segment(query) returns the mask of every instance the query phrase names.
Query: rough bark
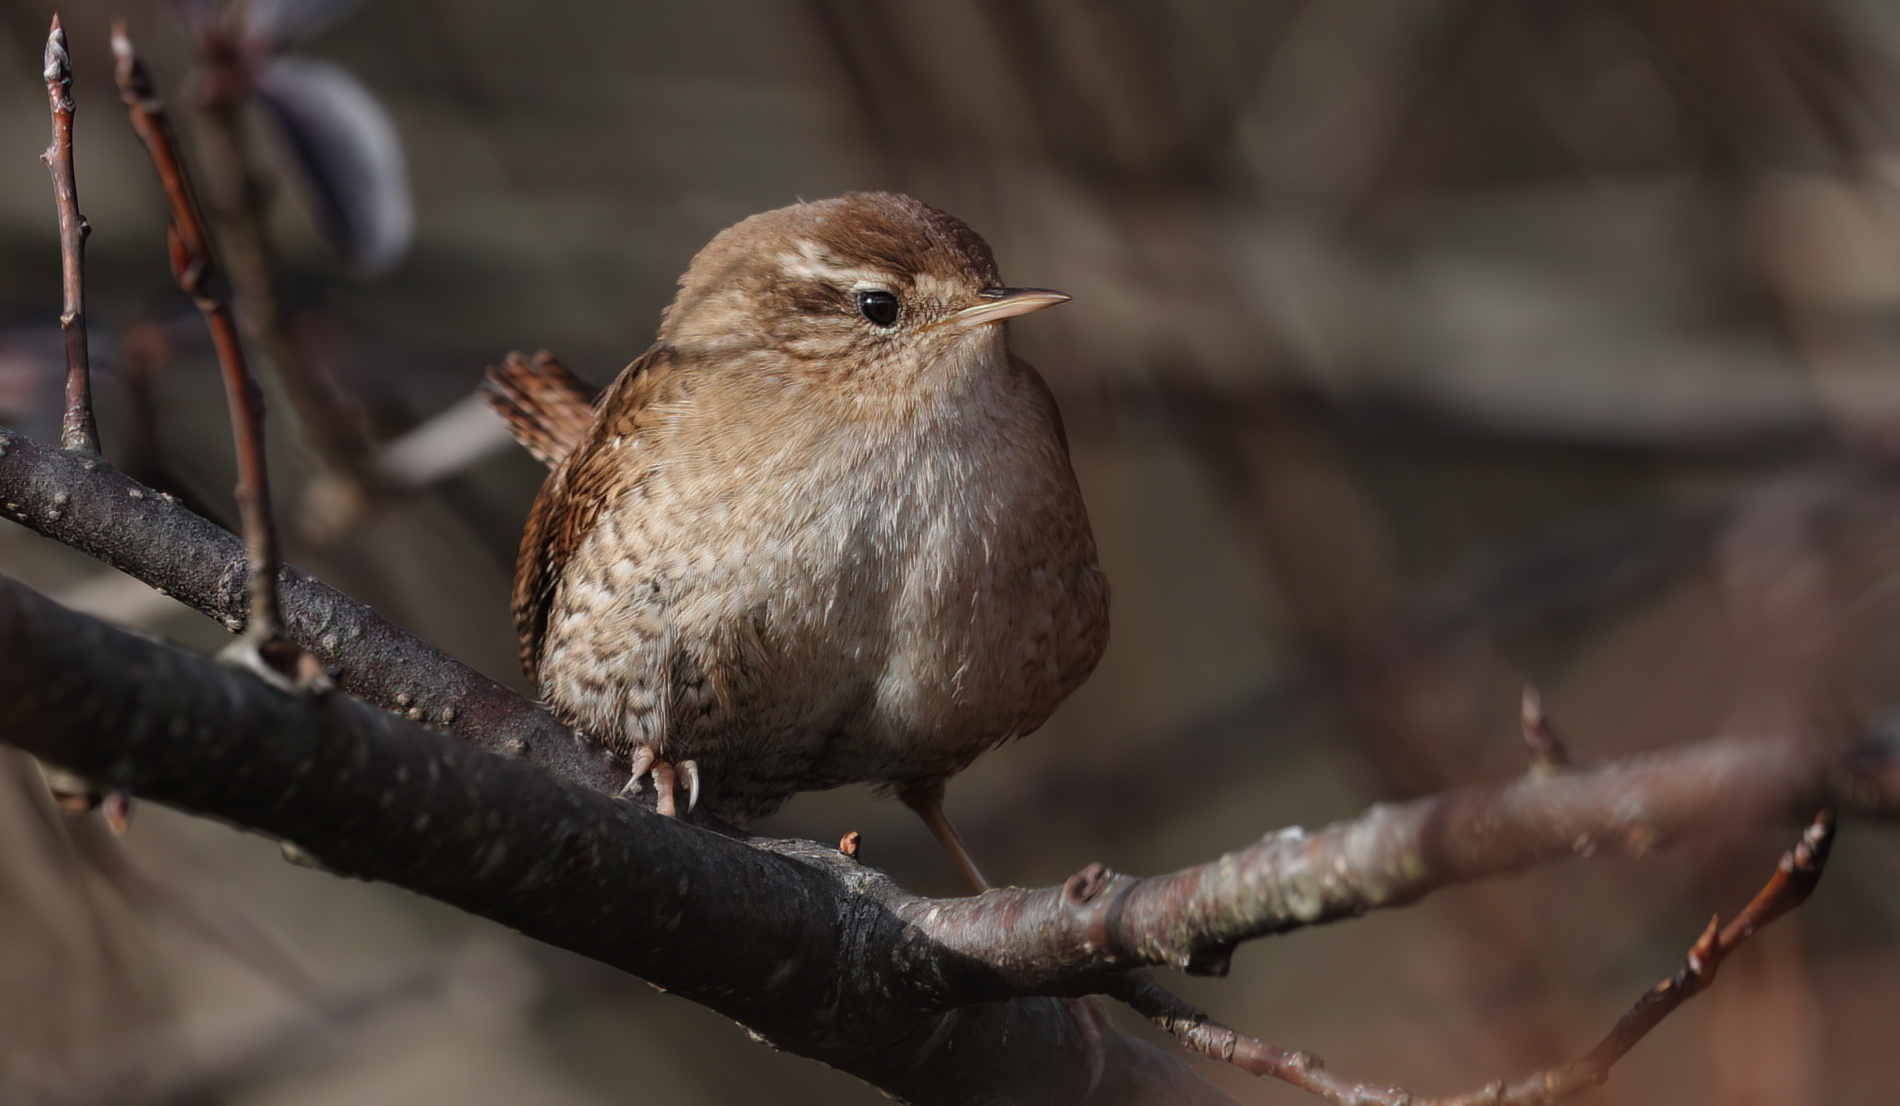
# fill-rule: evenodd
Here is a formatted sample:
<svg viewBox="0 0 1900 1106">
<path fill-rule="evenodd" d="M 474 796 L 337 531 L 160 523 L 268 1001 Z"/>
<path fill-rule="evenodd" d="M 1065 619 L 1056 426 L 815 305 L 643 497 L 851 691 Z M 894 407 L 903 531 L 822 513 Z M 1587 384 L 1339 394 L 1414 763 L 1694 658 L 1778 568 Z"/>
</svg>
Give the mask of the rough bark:
<svg viewBox="0 0 1900 1106">
<path fill-rule="evenodd" d="M 626 780 L 624 770 L 520 695 L 477 672 L 378 615 L 371 607 L 288 565 L 279 573 L 286 634 L 331 669 L 341 687 L 363 700 L 460 737 L 485 750 L 520 757 L 556 777 L 585 786 L 614 791 Z M 56 450 L 0 427 L 0 514 L 129 574 L 238 632 L 244 629 L 246 555 L 242 542 L 223 528 L 185 509 L 175 498 L 132 481 L 100 457 Z"/>
<path fill-rule="evenodd" d="M 1171 1058 L 1117 1034 L 1091 1050 L 1066 1007 L 1046 997 L 1105 990 L 1122 969 L 1169 964 L 1218 971 L 1234 942 L 1414 901 L 1437 888 L 1590 852 L 1647 852 L 1699 827 L 1779 820 L 1813 804 L 1884 816 L 1900 808 L 1900 765 L 1885 745 L 1824 748 L 1777 739 L 1713 741 L 1585 771 L 1531 774 L 1520 780 L 1383 807 L 1310 835 L 1285 830 L 1203 866 L 1140 880 L 1090 867 L 1057 888 L 997 890 L 975 899 L 924 900 L 837 851 L 807 842 L 724 836 L 552 778 L 521 759 L 495 755 L 338 694 L 312 698 L 280 692 L 246 673 L 74 614 L 8 580 L 0 597 L 0 737 L 102 784 L 287 839 L 338 873 L 400 885 L 641 976 L 743 1023 L 779 1047 L 836 1065 L 910 1102 L 1062 1102 L 1086 1099 L 1097 1062 L 1109 1066 L 1098 1088 L 1122 1101 L 1186 1101 L 1217 1093 Z"/>
</svg>

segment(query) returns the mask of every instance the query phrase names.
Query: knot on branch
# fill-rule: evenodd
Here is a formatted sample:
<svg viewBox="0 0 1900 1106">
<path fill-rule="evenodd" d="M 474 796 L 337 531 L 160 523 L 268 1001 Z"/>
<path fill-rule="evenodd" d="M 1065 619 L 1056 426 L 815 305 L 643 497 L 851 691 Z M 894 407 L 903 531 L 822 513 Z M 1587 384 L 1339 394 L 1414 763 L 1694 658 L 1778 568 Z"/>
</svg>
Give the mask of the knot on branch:
<svg viewBox="0 0 1900 1106">
<path fill-rule="evenodd" d="M 1062 903 L 1075 919 L 1088 951 L 1105 953 L 1112 959 L 1120 959 L 1127 955 L 1126 947 L 1119 936 L 1121 917 L 1129 893 L 1139 881 L 1118 873 L 1099 863 L 1091 863 L 1065 881 L 1062 888 Z"/>
<path fill-rule="evenodd" d="M 1114 871 L 1099 863 L 1092 863 L 1067 879 L 1063 886 L 1063 900 L 1073 906 L 1082 906 L 1096 898 L 1115 876 Z"/>
</svg>

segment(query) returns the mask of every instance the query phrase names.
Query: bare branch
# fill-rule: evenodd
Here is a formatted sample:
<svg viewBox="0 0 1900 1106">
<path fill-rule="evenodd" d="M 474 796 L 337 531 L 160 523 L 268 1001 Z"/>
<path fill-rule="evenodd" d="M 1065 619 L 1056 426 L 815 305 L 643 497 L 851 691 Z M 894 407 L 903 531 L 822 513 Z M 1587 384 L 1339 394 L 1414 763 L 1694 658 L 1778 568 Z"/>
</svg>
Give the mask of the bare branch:
<svg viewBox="0 0 1900 1106">
<path fill-rule="evenodd" d="M 296 700 L 197 657 L 87 621 L 14 586 L 0 592 L 0 728 L 7 740 L 92 780 L 287 838 L 333 869 L 408 887 L 678 990 L 800 1053 L 826 1059 L 884 1085 L 902 1073 L 882 1065 L 898 1038 L 961 1031 L 930 1020 L 959 1008 L 958 1027 L 977 1019 L 995 1032 L 1066 1037 L 1074 1028 L 1058 1003 L 1031 1016 L 1005 1000 L 1115 990 L 1114 972 L 1159 963 L 1216 966 L 1236 941 L 1415 901 L 1433 889 L 1594 851 L 1648 851 L 1694 829 L 1776 821 L 1795 805 L 1822 802 L 1879 814 L 1900 810 L 1900 759 L 1879 744 L 1827 750 L 1794 741 L 1716 741 L 1579 772 L 1380 807 L 1318 833 L 1282 832 L 1210 864 L 1138 881 L 1092 866 L 1059 888 L 1000 889 L 973 899 L 921 900 L 837 851 L 803 841 L 737 840 L 657 817 L 598 792 L 571 791 L 516 761 L 480 753 L 343 697 Z"/>
<path fill-rule="evenodd" d="M 779 1047 L 828 1062 L 911 1102 L 1079 1103 L 1089 1096 L 1091 1056 L 1067 1007 L 1048 998 L 986 1003 L 942 988 L 955 960 L 898 918 L 894 906 L 914 900 L 880 873 L 807 841 L 735 840 L 596 792 L 565 787 L 518 760 L 486 754 L 340 695 L 312 698 L 287 694 L 249 674 L 71 613 L 9 580 L 0 584 L 0 737 L 100 783 L 287 839 L 335 872 L 409 888 L 647 979 L 744 1023 Z M 1109 1101 L 1232 1102 L 1169 1056 L 1113 1033 L 1105 1041 Z"/>
<path fill-rule="evenodd" d="M 66 39 L 58 14 L 54 14 L 44 54 L 44 73 L 52 117 L 52 141 L 41 157 L 52 177 L 59 220 L 62 269 L 62 311 L 60 322 L 65 341 L 67 365 L 61 440 L 64 449 L 94 453 L 100 450 L 93 412 L 84 299 L 84 244 L 91 227 L 78 207 L 73 161 L 72 142 L 74 103 L 71 95 L 72 73 Z"/>
<path fill-rule="evenodd" d="M 1592 1087 L 1606 1080 L 1609 1068 L 1677 1007 L 1709 986 L 1725 956 L 1762 928 L 1804 903 L 1817 885 L 1824 869 L 1834 836 L 1833 814 L 1825 809 L 1818 813 L 1795 847 L 1782 856 L 1774 875 L 1752 901 L 1725 926 L 1714 916 L 1690 951 L 1683 969 L 1645 994 L 1586 1058 L 1561 1071 L 1564 1081 Z"/>
<path fill-rule="evenodd" d="M 834 1064 L 913 1101 L 944 1101 L 975 1078 L 1012 1101 L 1073 1101 L 1085 1092 L 1098 1054 L 1062 1004 L 1031 996 L 1125 992 L 1117 973 L 1156 963 L 1218 969 L 1236 941 L 1414 901 L 1433 889 L 1597 851 L 1647 852 L 1696 829 L 1778 821 L 1796 805 L 1825 803 L 1882 815 L 1900 810 L 1900 757 L 1879 744 L 1832 750 L 1789 740 L 1720 740 L 1596 768 L 1384 806 L 1310 836 L 1287 830 L 1209 864 L 1139 881 L 1092 866 L 1058 888 L 996 890 L 973 899 L 921 900 L 838 851 L 807 842 L 720 836 L 597 792 L 568 789 L 515 759 L 486 755 L 342 696 L 296 698 L 197 656 L 124 634 L 7 584 L 0 600 L 0 734 L 27 751 L 97 782 L 283 837 L 335 871 L 407 887 L 641 976 L 741 1021 L 781 1047 Z M 1792 864 L 1788 890 L 1766 897 L 1731 928 L 1739 940 L 1811 887 Z M 1201 1052 L 1254 1049 L 1209 1025 L 1188 1038 Z M 972 1072 L 952 1059 L 1008 1042 L 1001 1068 Z M 1111 1034 L 1111 1063 L 1143 1066 L 1153 1060 Z M 1248 1051 L 1257 1063 L 1292 1069 L 1304 1064 L 1297 1054 Z M 1157 999 L 1135 993 L 1152 1016 Z"/>
<path fill-rule="evenodd" d="M 626 772 L 596 746 L 583 741 L 524 698 L 401 629 L 359 601 L 287 565 L 279 576 L 289 635 L 334 673 L 341 687 L 361 699 L 459 737 L 480 749 L 519 758 L 566 782 L 612 792 L 625 782 Z M 132 481 L 101 458 L 65 453 L 0 429 L 0 514 L 129 574 L 234 630 L 242 629 L 246 608 L 244 547 L 234 535 L 184 508 L 172 497 Z"/>
<path fill-rule="evenodd" d="M 1242 1034 L 1214 1020 L 1154 983 L 1145 973 L 1131 973 L 1111 992 L 1162 1030 L 1174 1035 L 1189 1052 L 1220 1062 L 1232 1064 L 1251 1074 L 1276 1078 L 1333 1102 L 1353 1106 L 1427 1106 L 1402 1088 L 1376 1086 L 1340 1078 L 1326 1069 L 1323 1060 L 1307 1052 L 1283 1049 Z"/>
<path fill-rule="evenodd" d="M 1134 967 L 1168 965 L 1199 973 L 1222 974 L 1237 942 L 1412 903 L 1441 888 L 1571 859 L 1604 854 L 1647 855 L 1685 836 L 1719 827 L 1770 825 L 1823 806 L 1881 817 L 1900 815 L 1900 756 L 1884 745 L 1825 746 L 1788 738 L 1717 739 L 1554 776 L 1533 773 L 1507 784 L 1464 788 L 1404 803 L 1376 805 L 1360 816 L 1310 834 L 1296 828 L 1270 834 L 1252 846 L 1174 873 L 1137 879 L 1092 864 L 1059 888 L 998 890 L 977 898 L 930 904 L 909 918 L 934 939 L 970 957 L 984 958 L 1000 947 L 1013 950 L 1000 981 L 1021 992 L 1058 993 L 1084 979 Z"/>
<path fill-rule="evenodd" d="M 1815 817 L 1795 847 L 1782 856 L 1773 878 L 1725 928 L 1714 917 L 1691 949 L 1684 969 L 1644 994 L 1601 1043 L 1582 1059 L 1559 1067 L 1541 1070 L 1513 1083 L 1494 1082 L 1476 1091 L 1432 1099 L 1395 1087 L 1381 1087 L 1343 1079 L 1326 1070 L 1324 1062 L 1311 1054 L 1277 1048 L 1221 1025 L 1153 983 L 1144 973 L 1129 973 L 1111 992 L 1175 1037 L 1191 1052 L 1235 1065 L 1251 1073 L 1280 1079 L 1342 1106 L 1545 1106 L 1606 1083 L 1613 1065 L 1685 1001 L 1710 986 L 1723 959 L 1758 930 L 1803 903 L 1821 878 L 1834 834 L 1833 814 L 1824 810 Z"/>
<path fill-rule="evenodd" d="M 216 261 L 190 180 L 174 142 L 162 103 L 121 21 L 113 24 L 112 45 L 117 65 L 116 80 L 133 125 L 149 152 L 172 211 L 169 238 L 174 276 L 205 316 L 220 364 L 237 447 L 239 480 L 237 494 L 247 551 L 249 606 L 243 635 L 258 648 L 281 637 L 283 622 L 277 585 L 280 556 L 271 510 L 264 448 L 262 399 L 247 366 L 230 308 L 228 288 Z"/>
</svg>

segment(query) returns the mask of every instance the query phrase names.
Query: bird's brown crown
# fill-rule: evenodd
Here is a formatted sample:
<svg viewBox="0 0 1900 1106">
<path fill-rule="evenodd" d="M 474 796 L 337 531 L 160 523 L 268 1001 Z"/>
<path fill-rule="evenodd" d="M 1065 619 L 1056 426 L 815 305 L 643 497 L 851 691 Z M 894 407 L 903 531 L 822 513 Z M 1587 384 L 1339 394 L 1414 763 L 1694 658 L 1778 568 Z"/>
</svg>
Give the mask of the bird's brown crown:
<svg viewBox="0 0 1900 1106">
<path fill-rule="evenodd" d="M 730 352 L 765 348 L 800 359 L 831 359 L 854 354 L 874 360 L 882 350 L 979 301 L 979 293 L 1001 284 L 988 243 L 959 219 L 911 197 L 887 192 L 854 192 L 832 199 L 801 203 L 752 216 L 722 231 L 694 257 L 662 322 L 659 340 L 678 349 Z M 893 323 L 868 325 L 861 297 L 866 293 L 888 293 L 898 301 Z"/>
</svg>

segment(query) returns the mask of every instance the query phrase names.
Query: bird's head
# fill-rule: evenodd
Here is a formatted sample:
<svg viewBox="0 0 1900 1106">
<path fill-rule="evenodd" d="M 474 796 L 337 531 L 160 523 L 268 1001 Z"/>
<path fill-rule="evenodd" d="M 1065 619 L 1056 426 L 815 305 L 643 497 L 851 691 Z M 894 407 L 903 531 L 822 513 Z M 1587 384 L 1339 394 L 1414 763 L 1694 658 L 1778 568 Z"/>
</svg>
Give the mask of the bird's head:
<svg viewBox="0 0 1900 1106">
<path fill-rule="evenodd" d="M 693 259 L 663 320 L 659 339 L 684 353 L 716 355 L 764 352 L 783 355 L 787 369 L 841 378 L 907 375 L 926 367 L 1003 349 L 999 323 L 1068 300 L 1062 292 L 1004 287 L 988 244 L 961 220 L 906 195 L 856 191 L 837 198 L 793 205 L 750 217 L 721 232 Z"/>
</svg>

